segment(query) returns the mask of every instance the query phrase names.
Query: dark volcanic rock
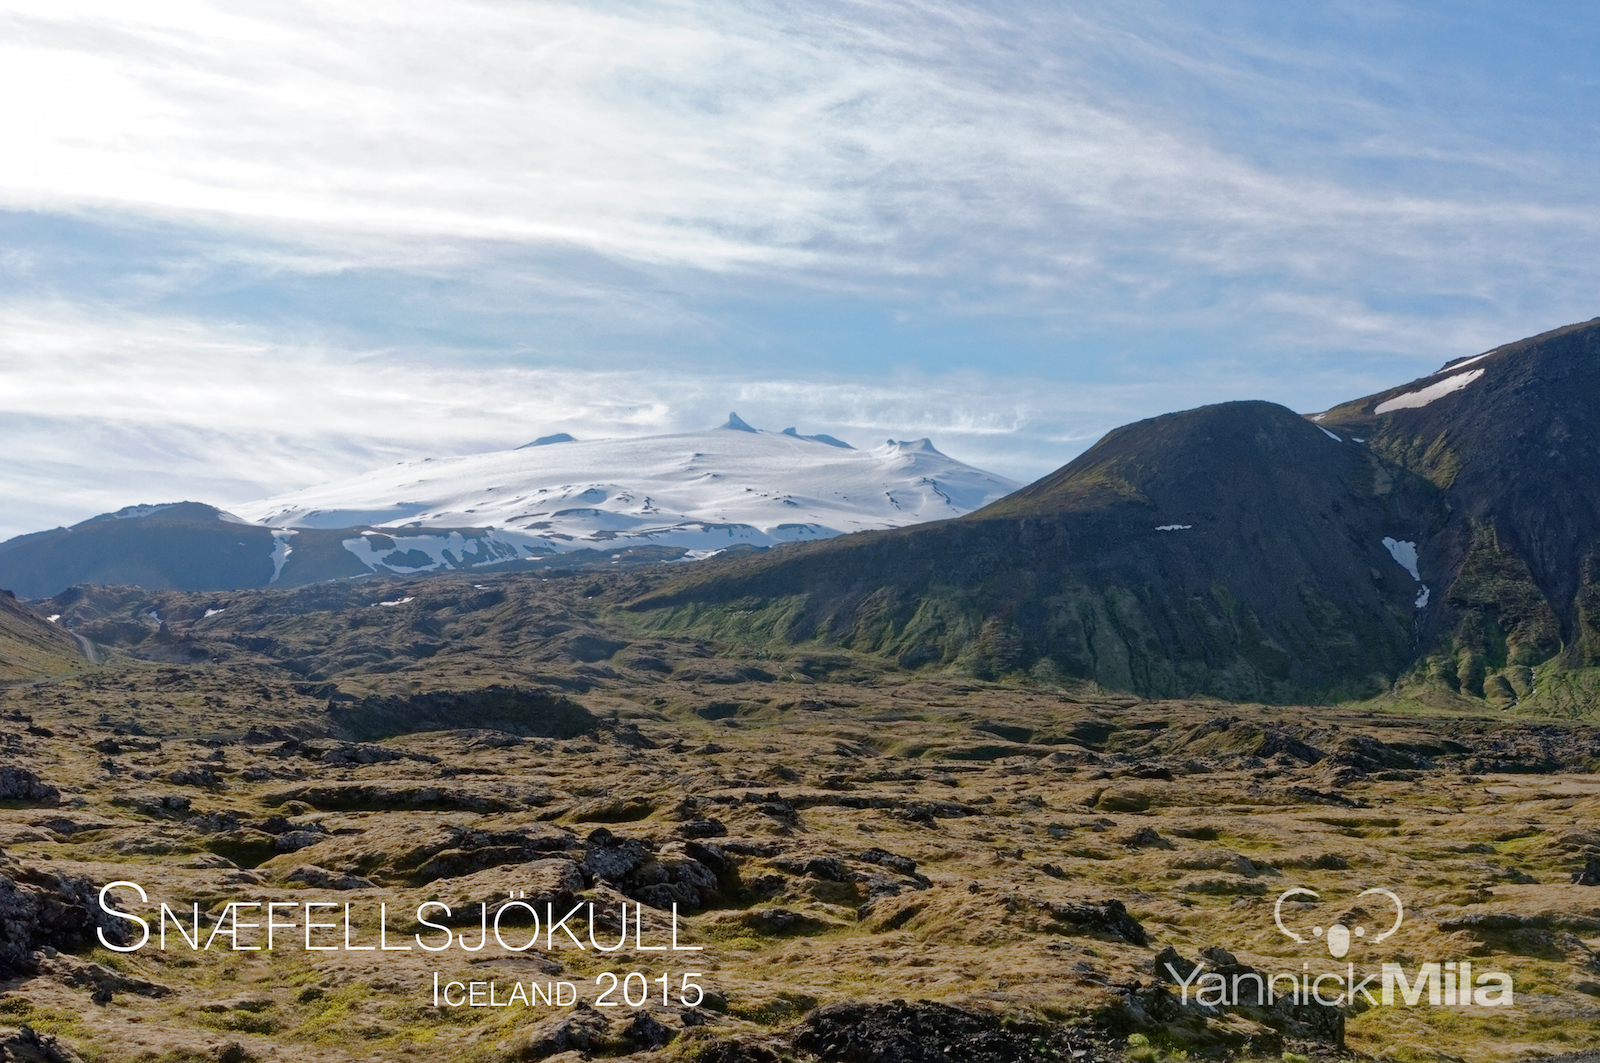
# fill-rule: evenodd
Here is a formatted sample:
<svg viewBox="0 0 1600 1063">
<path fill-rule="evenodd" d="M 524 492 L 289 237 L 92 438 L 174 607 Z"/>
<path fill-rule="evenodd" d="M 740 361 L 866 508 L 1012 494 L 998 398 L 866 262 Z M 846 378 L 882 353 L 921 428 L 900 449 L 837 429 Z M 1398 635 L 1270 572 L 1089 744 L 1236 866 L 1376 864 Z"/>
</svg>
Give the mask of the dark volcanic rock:
<svg viewBox="0 0 1600 1063">
<path fill-rule="evenodd" d="M 784 1058 L 765 1046 L 724 1038 L 698 1048 L 685 1057 L 693 1063 L 785 1063 Z"/>
<path fill-rule="evenodd" d="M 373 888 L 375 884 L 371 880 L 358 876 L 333 871 L 314 865 L 303 865 L 296 868 L 285 877 L 287 881 L 301 883 L 313 888 L 343 890 Z"/>
<path fill-rule="evenodd" d="M 822 928 L 824 924 L 814 918 L 783 908 L 769 908 L 750 911 L 739 918 L 740 924 L 760 934 L 771 936 L 784 936 L 814 932 Z"/>
<path fill-rule="evenodd" d="M 460 810 L 484 813 L 515 811 L 548 803 L 551 794 L 541 790 L 526 790 L 507 792 L 505 788 L 450 786 L 425 783 L 334 783 L 298 787 L 264 796 L 270 807 L 296 801 L 324 810 L 382 811 L 411 809 Z"/>
<path fill-rule="evenodd" d="M 895 1001 L 884 1004 L 841 1003 L 821 1008 L 807 1016 L 793 1032 L 793 1045 L 829 1063 L 1036 1063 L 1072 1058 L 1088 1048 L 1088 1043 L 1069 1030 L 1007 1020 L 996 1014 L 927 1001 L 912 1003 Z"/>
<path fill-rule="evenodd" d="M 724 836 L 728 833 L 726 827 L 720 820 L 713 818 L 696 818 L 681 824 L 674 832 L 684 838 L 700 839 Z"/>
<path fill-rule="evenodd" d="M 488 868 L 523 863 L 549 857 L 576 847 L 577 839 L 568 832 L 540 825 L 497 830 L 477 830 L 448 826 L 443 828 L 443 837 L 417 849 L 402 864 L 412 882 L 419 885 L 441 879 L 465 876 Z"/>
<path fill-rule="evenodd" d="M 590 847 L 582 863 L 583 870 L 588 877 L 619 884 L 637 869 L 652 858 L 652 852 L 639 842 L 617 838 L 607 830 L 596 830 L 588 839 Z"/>
<path fill-rule="evenodd" d="M 667 1027 L 652 1017 L 648 1012 L 641 1011 L 635 1013 L 624 1025 L 620 1032 L 621 1039 L 632 1048 L 644 1050 L 661 1048 L 676 1038 L 678 1032 Z"/>
<path fill-rule="evenodd" d="M 609 882 L 631 898 L 663 911 L 675 906 L 687 910 L 710 907 L 726 896 L 735 896 L 742 890 L 734 862 L 718 847 L 694 841 L 681 848 L 672 844 L 659 851 L 639 841 L 617 837 L 603 827 L 588 836 L 586 854 L 581 865 L 584 876 L 592 882 Z"/>
<path fill-rule="evenodd" d="M 568 1051 L 584 1052 L 609 1047 L 611 1023 L 609 1018 L 585 1002 L 580 1002 L 571 1013 L 551 1019 L 537 1026 L 527 1034 L 521 1046 L 510 1058 L 534 1061 Z"/>
<path fill-rule="evenodd" d="M 42 973 L 64 984 L 91 991 L 91 999 L 96 1003 L 108 1003 L 116 993 L 131 993 L 152 998 L 162 998 L 173 994 L 170 987 L 120 972 L 98 963 L 84 961 L 60 952 L 44 959 L 38 964 Z"/>
<path fill-rule="evenodd" d="M 1198 1041 L 1221 1043 L 1237 1048 L 1245 1046 L 1236 1033 L 1225 1028 L 1206 1027 L 1204 1017 L 1216 1014 L 1218 1009 L 1199 1004 L 1193 995 L 1206 978 L 1222 978 L 1229 986 L 1239 977 L 1245 989 L 1237 1002 L 1229 1004 L 1220 1010 L 1237 1013 L 1272 1030 L 1276 1036 L 1344 1047 L 1345 1015 L 1342 1008 L 1317 1004 L 1313 999 L 1297 1004 L 1291 995 L 1278 996 L 1269 1006 L 1260 996 L 1253 996 L 1254 975 L 1265 985 L 1268 975 L 1239 961 L 1229 950 L 1214 946 L 1201 951 L 1202 964 L 1188 961 L 1169 946 L 1156 956 L 1154 967 L 1158 982 L 1176 986 L 1190 979 L 1190 1000 L 1186 1003 L 1162 984 L 1149 987 L 1134 986 L 1126 992 L 1122 1020 L 1142 1028 L 1166 1026 Z M 1276 1042 L 1251 1046 L 1275 1050 Z"/>
<path fill-rule="evenodd" d="M 37 775 L 28 770 L 12 766 L 0 767 L 0 800 L 7 800 L 50 805 L 59 803 L 59 792 L 56 787 L 42 783 Z"/>
<path fill-rule="evenodd" d="M 40 868 L 22 866 L 0 854 L 0 979 L 33 967 L 32 953 L 47 946 L 64 951 L 73 951 L 97 943 L 95 931 L 104 929 L 107 939 L 120 944 L 127 944 L 129 923 L 101 913 L 98 901 L 99 887 L 87 877 L 66 875 Z"/>
<path fill-rule="evenodd" d="M 595 728 L 599 721 L 579 704 L 553 691 L 494 685 L 477 691 L 440 691 L 401 696 L 369 697 L 350 704 L 334 704 L 329 709 L 330 722 L 341 735 L 359 741 L 371 741 L 403 734 L 469 728 L 500 731 L 512 734 L 563 739 L 576 737 Z"/>
<path fill-rule="evenodd" d="M 882 866 L 899 874 L 912 877 L 917 875 L 917 865 L 914 860 L 876 848 L 869 848 L 861 853 L 858 857 L 861 861 Z"/>
<path fill-rule="evenodd" d="M 1105 935 L 1140 946 L 1149 944 L 1146 930 L 1126 909 L 1122 902 L 1113 899 L 1097 903 L 1084 904 L 1035 901 L 1036 906 L 1045 911 L 1055 920 L 1069 924 L 1085 933 Z"/>
<path fill-rule="evenodd" d="M 16 1029 L 0 1028 L 0 1063 L 83 1063 L 83 1057 L 69 1046 L 53 1035 L 41 1034 L 26 1025 Z"/>
</svg>

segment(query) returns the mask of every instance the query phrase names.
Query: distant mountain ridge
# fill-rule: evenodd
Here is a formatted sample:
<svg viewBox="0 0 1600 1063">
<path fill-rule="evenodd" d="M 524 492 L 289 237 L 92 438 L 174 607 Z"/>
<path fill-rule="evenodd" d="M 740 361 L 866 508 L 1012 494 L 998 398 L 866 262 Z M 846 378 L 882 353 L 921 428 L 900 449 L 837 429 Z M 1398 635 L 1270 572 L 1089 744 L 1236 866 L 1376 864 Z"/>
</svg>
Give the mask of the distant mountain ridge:
<svg viewBox="0 0 1600 1063">
<path fill-rule="evenodd" d="M 202 590 L 281 586 L 368 575 L 668 561 L 960 515 L 999 497 L 1018 485 L 943 455 L 926 439 L 859 451 L 831 437 L 759 431 L 733 415 L 722 429 L 670 436 L 581 442 L 561 433 L 512 451 L 409 462 L 307 491 L 237 507 L 238 515 L 198 502 L 132 506 L 67 527 L 0 542 L 0 583 L 29 598 L 47 597 L 78 583 L 132 584 L 154 589 Z"/>
<path fill-rule="evenodd" d="M 1600 327 L 1600 318 L 1452 362 L 1435 375 L 1306 418 L 1265 402 L 1234 402 L 1166 415 L 1116 429 L 1061 470 L 964 518 L 799 547 L 691 573 L 633 604 L 662 625 L 742 640 L 818 641 L 896 657 L 905 668 L 943 667 L 983 674 L 1085 679 L 1151 696 L 1206 694 L 1247 701 L 1370 696 L 1394 687 L 1567 712 L 1600 685 Z"/>
</svg>

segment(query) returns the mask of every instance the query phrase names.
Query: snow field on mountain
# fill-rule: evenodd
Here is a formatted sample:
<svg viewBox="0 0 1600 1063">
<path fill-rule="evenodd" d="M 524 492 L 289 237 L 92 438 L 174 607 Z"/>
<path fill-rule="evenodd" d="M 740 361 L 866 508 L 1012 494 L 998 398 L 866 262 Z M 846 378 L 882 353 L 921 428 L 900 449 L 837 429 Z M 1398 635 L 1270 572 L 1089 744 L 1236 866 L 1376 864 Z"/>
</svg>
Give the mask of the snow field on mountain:
<svg viewBox="0 0 1600 1063">
<path fill-rule="evenodd" d="M 892 441 L 871 450 L 857 450 L 791 434 L 751 430 L 732 418 L 729 426 L 704 432 L 646 438 L 563 442 L 470 456 L 412 461 L 311 489 L 235 507 L 243 517 L 277 528 L 389 527 L 394 528 L 491 528 L 506 531 L 508 542 L 554 550 L 660 545 L 710 552 L 741 542 L 765 545 L 957 517 L 1010 493 L 1019 485 L 942 455 L 928 440 Z"/>
<path fill-rule="evenodd" d="M 1443 396 L 1464 388 L 1482 376 L 1485 370 L 1480 368 L 1446 378 L 1416 391 L 1407 393 L 1385 401 L 1374 407 L 1373 412 L 1378 415 L 1402 409 L 1421 408 Z"/>
</svg>

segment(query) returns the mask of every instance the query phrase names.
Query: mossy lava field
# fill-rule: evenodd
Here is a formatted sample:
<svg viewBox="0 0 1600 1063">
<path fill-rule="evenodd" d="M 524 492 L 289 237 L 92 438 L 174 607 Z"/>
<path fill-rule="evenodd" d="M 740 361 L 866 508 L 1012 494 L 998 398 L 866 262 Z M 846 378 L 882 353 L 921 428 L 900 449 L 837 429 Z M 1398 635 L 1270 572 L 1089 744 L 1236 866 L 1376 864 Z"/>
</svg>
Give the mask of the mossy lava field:
<svg viewBox="0 0 1600 1063">
<path fill-rule="evenodd" d="M 1584 1055 L 1600 1046 L 1600 734 L 1584 719 L 1457 715 L 1381 702 L 1296 707 L 1143 699 L 1086 686 L 985 682 L 827 647 L 726 645 L 676 634 L 654 613 L 625 608 L 652 588 L 647 576 L 454 576 L 213 594 L 80 587 L 33 608 L 92 647 L 96 661 L 0 686 L 0 1058 L 24 1060 L 677 1060 L 713 1063 L 1184 1059 L 1497 1060 Z"/>
</svg>

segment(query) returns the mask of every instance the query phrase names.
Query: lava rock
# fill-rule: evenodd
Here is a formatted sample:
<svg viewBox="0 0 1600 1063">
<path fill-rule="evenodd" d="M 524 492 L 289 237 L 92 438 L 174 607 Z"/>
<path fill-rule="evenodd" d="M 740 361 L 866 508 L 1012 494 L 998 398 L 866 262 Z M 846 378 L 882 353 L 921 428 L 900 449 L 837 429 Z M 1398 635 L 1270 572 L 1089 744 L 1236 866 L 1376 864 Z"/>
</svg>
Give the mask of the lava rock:
<svg viewBox="0 0 1600 1063">
<path fill-rule="evenodd" d="M 891 853 L 885 850 L 877 848 L 869 848 L 859 855 L 858 860 L 887 868 L 899 874 L 915 878 L 918 864 L 910 858 Z"/>
<path fill-rule="evenodd" d="M 521 1047 L 512 1058 L 524 1060 L 541 1060 L 563 1052 L 574 1051 L 585 1053 L 610 1046 L 610 1020 L 586 1002 L 579 1002 L 572 1012 L 541 1024 L 530 1031 Z"/>
<path fill-rule="evenodd" d="M 72 876 L 40 868 L 24 867 L 0 855 L 0 979 L 35 968 L 34 952 L 47 947 L 70 952 L 95 943 L 97 930 L 103 931 L 107 940 L 120 944 L 128 943 L 127 922 L 105 914 L 98 903 L 99 888 L 86 876 Z"/>
<path fill-rule="evenodd" d="M 635 1049 L 657 1049 L 663 1047 L 676 1038 L 677 1033 L 652 1017 L 648 1012 L 641 1011 L 635 1013 L 631 1019 L 625 1024 L 620 1032 L 621 1039 Z"/>
<path fill-rule="evenodd" d="M 1087 934 L 1102 934 L 1139 946 L 1146 946 L 1149 940 L 1145 929 L 1126 909 L 1123 902 L 1114 899 L 1096 903 L 1060 903 L 1038 900 L 1034 902 L 1036 906 L 1048 912 L 1053 919 L 1070 924 Z"/>
<path fill-rule="evenodd" d="M 681 837 L 692 839 L 700 839 L 725 836 L 728 832 L 726 827 L 720 820 L 713 818 L 696 818 L 683 823 L 674 831 Z"/>
<path fill-rule="evenodd" d="M 56 806 L 59 802 L 59 791 L 56 787 L 45 784 L 33 772 L 20 768 L 7 766 L 0 768 L 0 800 L 8 800 Z"/>
<path fill-rule="evenodd" d="M 343 890 L 373 888 L 375 884 L 370 880 L 359 876 L 331 871 L 316 865 L 303 865 L 296 868 L 285 877 L 287 881 L 300 883 L 314 888 Z"/>
<path fill-rule="evenodd" d="M 39 1034 L 26 1024 L 14 1029 L 0 1028 L 0 1061 L 7 1063 L 83 1063 L 83 1057 L 53 1035 Z"/>
<path fill-rule="evenodd" d="M 832 1063 L 948 1063 L 954 1059 L 967 1063 L 1039 1063 L 1073 1057 L 1089 1048 L 1087 1040 L 1075 1036 L 1075 1031 L 1025 1022 L 1009 1021 L 995 1014 L 927 1001 L 912 1003 L 898 1000 L 883 1004 L 843 1003 L 823 1007 L 806 1016 L 793 1035 L 794 1046 Z"/>
</svg>

